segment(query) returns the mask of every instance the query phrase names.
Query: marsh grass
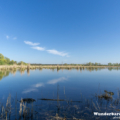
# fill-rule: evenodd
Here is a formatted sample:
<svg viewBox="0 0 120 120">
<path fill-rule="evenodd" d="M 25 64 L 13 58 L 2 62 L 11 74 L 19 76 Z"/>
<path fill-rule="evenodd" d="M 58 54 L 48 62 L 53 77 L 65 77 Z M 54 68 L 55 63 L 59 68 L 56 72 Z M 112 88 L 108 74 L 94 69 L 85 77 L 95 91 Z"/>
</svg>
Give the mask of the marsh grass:
<svg viewBox="0 0 120 120">
<path fill-rule="evenodd" d="M 57 89 L 57 95 L 56 100 L 54 95 L 53 99 L 45 98 L 38 98 L 37 101 L 32 98 L 24 98 L 20 100 L 17 100 L 17 93 L 14 102 L 16 103 L 12 103 L 11 98 L 12 100 L 10 93 L 7 99 L 6 104 L 4 107 L 2 103 L 0 105 L 0 119 L 4 119 L 8 120 L 16 118 L 14 119 L 19 120 L 34 120 L 38 119 L 47 120 L 57 120 L 55 119 L 62 120 L 73 120 L 71 119 L 80 120 L 97 120 L 95 119 L 101 120 L 110 119 L 110 117 L 106 118 L 107 117 L 98 117 L 93 115 L 93 112 L 97 111 L 98 112 L 116 112 L 120 111 L 120 93 L 119 89 L 117 94 L 118 94 L 117 98 L 114 98 L 112 92 L 104 91 L 104 93 L 95 93 L 95 95 L 90 97 L 86 99 L 82 93 L 80 91 L 80 96 L 78 96 L 79 101 L 76 101 L 68 99 L 65 90 L 65 86 L 63 89 L 64 93 L 64 99 L 60 99 L 59 93 L 60 89 L 58 84 Z M 39 104 L 39 101 L 41 101 L 41 104 Z"/>
<path fill-rule="evenodd" d="M 73 68 L 78 70 L 79 69 L 84 69 L 82 70 L 87 69 L 89 69 L 91 71 L 95 69 L 97 71 L 99 68 L 102 69 L 108 68 L 110 70 L 115 69 L 116 70 L 120 70 L 120 67 L 118 66 L 90 66 L 76 65 L 62 65 L 64 66 L 58 65 L 33 65 L 27 64 L 29 65 L 22 65 L 24 64 L 19 65 L 13 64 L 15 65 L 0 65 L 0 70 L 15 70 L 19 68 L 22 69 L 38 69 L 42 68 L 43 70 L 43 68 L 48 69 L 57 69 L 59 71 L 61 69 L 69 69 L 67 70 L 73 69 Z"/>
<path fill-rule="evenodd" d="M 65 91 L 65 86 L 64 89 L 64 99 L 60 99 L 59 92 L 59 85 L 57 88 L 57 97 L 52 99 L 50 98 L 38 98 L 38 101 L 43 101 L 42 105 L 37 102 L 37 100 L 34 104 L 33 101 L 28 107 L 28 103 L 22 102 L 17 101 L 17 94 L 14 102 L 15 102 L 14 105 L 11 101 L 11 95 L 8 96 L 6 103 L 6 105 L 0 104 L 0 120 L 3 119 L 9 120 L 11 118 L 20 119 L 18 120 L 27 119 L 25 120 L 31 119 L 36 120 L 34 119 L 40 118 L 44 120 L 47 119 L 53 119 L 51 120 L 58 119 L 62 120 L 71 119 L 81 119 L 88 120 L 97 119 L 101 120 L 102 119 L 106 119 L 105 117 L 101 118 L 102 117 L 97 117 L 93 116 L 93 112 L 97 111 L 98 112 L 119 112 L 120 110 L 120 91 L 118 90 L 117 94 L 117 98 L 114 98 L 114 96 L 112 92 L 104 91 L 104 93 L 99 93 L 100 90 L 98 88 L 98 93 L 97 93 L 89 98 L 89 99 L 84 98 L 84 96 L 81 92 L 80 95 L 79 97 L 78 95 L 79 100 L 73 101 L 75 100 L 70 100 L 68 99 Z M 15 69 L 3 69 L 5 70 L 0 70 L 0 79 L 2 79 L 2 77 L 8 76 L 10 71 L 13 75 L 16 71 Z M 65 69 L 74 69 L 79 70 L 81 71 L 85 69 L 89 71 L 98 70 L 104 69 L 102 67 L 100 68 L 93 67 L 87 68 L 83 67 L 77 68 L 72 68 L 66 67 Z M 25 69 L 23 66 L 23 69 L 19 68 L 17 69 L 21 71 L 21 74 L 23 74 L 25 70 L 27 70 L 28 75 L 29 74 L 29 70 L 30 69 Z M 52 66 L 53 67 L 47 68 L 54 70 L 54 69 L 58 69 L 58 71 L 65 68 L 62 68 L 59 66 L 56 68 Z M 119 68 L 109 68 L 112 70 L 119 70 Z M 45 103 L 49 103 L 49 105 L 47 106 L 43 104 Z M 42 70 L 44 68 L 40 67 L 38 69 Z M 21 101 L 23 100 L 24 102 L 24 99 L 21 99 Z"/>
<path fill-rule="evenodd" d="M 64 99 L 61 100 L 59 96 L 59 85 L 57 90 L 58 92 L 55 98 L 52 99 L 48 98 L 38 98 L 39 100 L 37 101 L 43 101 L 42 105 L 37 102 L 36 100 L 35 104 L 32 102 L 29 107 L 27 103 L 19 102 L 17 100 L 17 95 L 14 101 L 15 103 L 15 107 L 13 107 L 13 105 L 11 101 L 11 95 L 8 96 L 6 103 L 6 105 L 0 104 L 0 120 L 2 119 L 6 119 L 15 118 L 20 120 L 24 119 L 28 120 L 29 119 L 34 119 L 32 120 L 38 119 L 34 117 L 36 116 L 44 120 L 47 119 L 53 119 L 51 120 L 58 119 L 62 119 L 60 120 L 67 119 L 82 119 L 87 120 L 97 119 L 101 120 L 102 119 L 106 119 L 105 117 L 101 118 L 102 117 L 97 117 L 93 116 L 93 112 L 97 111 L 98 112 L 119 112 L 120 110 L 120 91 L 118 90 L 117 94 L 117 98 L 115 98 L 109 94 L 104 92 L 105 93 L 97 93 L 92 97 L 88 99 L 84 98 L 84 96 L 81 92 L 80 96 L 78 96 L 79 100 L 74 101 L 68 99 L 65 90 L 65 86 L 64 89 Z M 74 69 L 79 70 L 81 71 L 85 69 L 89 71 L 100 70 L 105 68 L 103 67 L 98 68 L 96 67 L 75 67 L 77 68 L 67 66 L 65 68 L 60 66 L 56 67 L 53 66 L 45 68 L 48 69 L 53 69 L 57 70 L 58 67 L 58 71 L 62 69 L 62 70 L 67 69 L 67 70 Z M 17 69 L 7 69 L 7 67 L 6 65 L 4 70 L 0 70 L 0 79 L 9 75 L 9 73 L 10 71 L 13 75 L 14 74 L 18 68 L 19 71 L 20 69 L 22 75 L 26 69 L 29 75 L 29 69 L 27 69 L 27 66 L 21 68 L 16 66 L 13 67 Z M 120 68 L 116 67 L 117 68 L 108 68 L 108 70 L 119 70 Z M 32 70 L 33 70 L 38 67 L 31 66 Z M 40 66 L 40 67 L 37 68 L 41 70 L 44 68 Z M 49 105 L 47 106 L 43 103 L 46 103 L 49 102 Z"/>
</svg>

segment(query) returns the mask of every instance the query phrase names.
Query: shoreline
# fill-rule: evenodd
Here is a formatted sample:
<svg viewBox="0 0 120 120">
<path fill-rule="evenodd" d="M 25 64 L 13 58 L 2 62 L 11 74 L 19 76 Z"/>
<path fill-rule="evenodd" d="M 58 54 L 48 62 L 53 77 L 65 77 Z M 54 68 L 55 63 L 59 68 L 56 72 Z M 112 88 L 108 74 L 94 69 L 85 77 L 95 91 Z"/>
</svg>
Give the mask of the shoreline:
<svg viewBox="0 0 120 120">
<path fill-rule="evenodd" d="M 120 66 L 70 66 L 68 65 L 64 66 L 66 65 L 61 66 L 57 65 L 47 65 L 49 66 L 43 65 L 35 65 L 37 66 L 33 65 L 35 66 L 31 65 L 0 65 L 0 69 L 2 70 L 3 69 L 15 69 L 19 68 L 24 69 L 32 69 L 41 68 L 54 69 L 70 69 L 74 68 L 78 69 L 85 68 L 119 68 Z"/>
</svg>

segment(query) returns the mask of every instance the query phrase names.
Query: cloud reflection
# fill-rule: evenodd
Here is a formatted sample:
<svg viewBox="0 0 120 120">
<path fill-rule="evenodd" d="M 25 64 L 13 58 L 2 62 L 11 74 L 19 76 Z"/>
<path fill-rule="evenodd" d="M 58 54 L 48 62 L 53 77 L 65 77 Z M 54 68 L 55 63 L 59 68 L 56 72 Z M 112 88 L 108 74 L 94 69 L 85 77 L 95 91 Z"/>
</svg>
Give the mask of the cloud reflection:
<svg viewBox="0 0 120 120">
<path fill-rule="evenodd" d="M 33 86 L 37 88 L 40 87 L 44 86 L 44 84 L 42 83 L 38 83 L 34 85 Z"/>
<path fill-rule="evenodd" d="M 34 88 L 29 88 L 31 89 L 27 89 L 22 92 L 22 93 L 26 93 L 35 92 L 36 91 L 37 93 L 38 90 Z"/>
<path fill-rule="evenodd" d="M 69 78 L 62 77 L 60 78 L 51 80 L 46 83 L 49 84 L 55 84 L 59 82 L 67 80 Z"/>
<path fill-rule="evenodd" d="M 33 92 L 37 92 L 39 90 L 37 89 L 36 88 L 44 86 L 44 84 L 42 83 L 36 83 L 38 84 L 34 84 L 31 88 L 27 89 L 22 92 L 23 94 Z"/>
<path fill-rule="evenodd" d="M 23 91 L 22 93 L 24 94 L 27 93 L 40 91 L 37 89 L 40 87 L 42 87 L 46 84 L 56 84 L 56 83 L 68 80 L 68 77 L 59 77 L 61 78 L 51 80 L 44 84 L 43 83 L 39 83 L 32 85 L 32 87 Z"/>
</svg>

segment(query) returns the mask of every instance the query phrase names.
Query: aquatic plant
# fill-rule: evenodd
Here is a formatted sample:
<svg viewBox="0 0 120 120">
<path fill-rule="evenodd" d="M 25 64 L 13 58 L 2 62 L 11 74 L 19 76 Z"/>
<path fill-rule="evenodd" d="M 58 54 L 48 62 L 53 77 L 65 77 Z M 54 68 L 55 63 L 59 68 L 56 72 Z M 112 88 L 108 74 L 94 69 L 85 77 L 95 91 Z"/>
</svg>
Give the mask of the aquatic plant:
<svg viewBox="0 0 120 120">
<path fill-rule="evenodd" d="M 103 94 L 96 94 L 93 98 L 87 99 L 81 94 L 79 101 L 76 101 L 67 99 L 65 91 L 65 87 L 64 86 L 64 91 L 65 99 L 60 99 L 59 96 L 59 85 L 57 88 L 57 99 L 44 98 L 40 98 L 36 100 L 47 102 L 49 103 L 48 106 L 43 106 L 45 105 L 43 104 L 39 104 L 35 99 L 31 98 L 24 98 L 19 101 L 17 101 L 17 96 L 16 94 L 15 103 L 15 113 L 16 111 L 15 115 L 12 111 L 14 111 L 11 104 L 11 95 L 8 96 L 6 104 L 6 106 L 5 108 L 2 104 L 1 106 L 0 119 L 4 119 L 8 118 L 9 119 L 14 117 L 14 114 L 16 119 L 31 119 L 35 120 L 38 118 L 45 120 L 46 119 L 50 119 L 52 120 L 57 119 L 61 120 L 72 119 L 85 119 L 83 120 L 90 119 L 97 119 L 99 120 L 104 119 L 102 120 L 106 119 L 106 117 L 102 117 L 104 118 L 94 116 L 93 113 L 94 111 L 101 112 L 106 112 L 113 111 L 111 112 L 119 111 L 120 103 L 120 99 L 119 97 L 120 93 L 118 90 L 118 98 L 114 99 L 112 96 L 112 100 L 110 96 L 111 96 L 115 93 L 105 90 Z M 19 102 L 19 108 L 17 109 L 16 105 L 18 104 Z M 102 98 L 98 96 L 102 95 Z M 17 112 L 19 112 L 19 113 L 17 116 Z M 107 99 L 104 98 L 107 96 Z M 97 98 L 95 101 L 94 97 L 95 98 Z M 35 104 L 32 103 L 35 102 Z M 30 104 L 30 106 L 27 105 Z M 104 95 L 107 94 L 106 96 Z M 104 101 L 109 101 L 107 102 Z M 47 109 L 45 108 L 47 107 Z"/>
</svg>

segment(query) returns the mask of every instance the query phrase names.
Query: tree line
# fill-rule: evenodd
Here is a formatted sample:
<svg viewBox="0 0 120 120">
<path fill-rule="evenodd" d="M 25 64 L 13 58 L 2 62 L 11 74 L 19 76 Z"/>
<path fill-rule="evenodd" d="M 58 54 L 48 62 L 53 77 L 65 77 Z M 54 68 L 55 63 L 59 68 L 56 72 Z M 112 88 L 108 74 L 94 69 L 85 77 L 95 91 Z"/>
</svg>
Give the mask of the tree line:
<svg viewBox="0 0 120 120">
<path fill-rule="evenodd" d="M 120 66 L 120 63 L 113 63 L 103 64 L 95 62 L 96 63 L 88 62 L 90 63 L 80 64 L 76 64 L 72 63 L 74 64 L 69 64 L 65 63 L 62 65 L 68 66 L 66 65 L 77 66 Z"/>
<path fill-rule="evenodd" d="M 10 58 L 4 57 L 5 56 L 0 53 L 0 65 L 12 65 L 16 64 L 17 65 L 22 65 L 20 64 L 25 65 L 26 65 L 28 64 L 22 61 L 18 62 L 13 60 L 8 59 Z"/>
<path fill-rule="evenodd" d="M 25 65 L 26 65 L 28 64 L 22 61 L 18 62 L 13 60 L 8 59 L 10 58 L 4 57 L 5 56 L 0 53 L 0 65 L 12 65 L 16 64 L 17 65 L 22 65 L 20 64 Z M 103 64 L 95 62 L 96 63 L 88 62 L 90 63 L 82 64 L 73 64 L 75 63 L 71 64 L 66 64 L 68 63 L 60 64 L 64 66 L 65 64 L 65 66 L 69 65 L 74 66 L 120 66 L 120 63 L 109 63 L 105 65 L 106 64 Z M 39 64 L 39 65 L 43 65 L 41 64 Z M 50 64 L 49 63 L 49 65 L 50 65 Z M 57 64 L 56 63 L 56 65 L 57 65 Z M 37 64 L 37 65 L 38 65 L 38 64 Z"/>
</svg>

